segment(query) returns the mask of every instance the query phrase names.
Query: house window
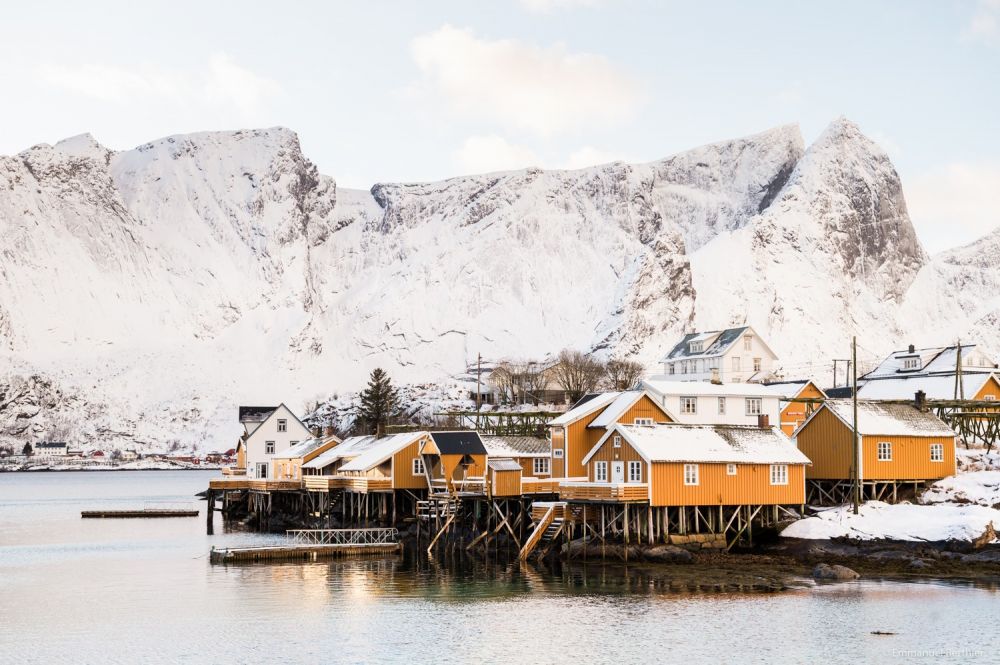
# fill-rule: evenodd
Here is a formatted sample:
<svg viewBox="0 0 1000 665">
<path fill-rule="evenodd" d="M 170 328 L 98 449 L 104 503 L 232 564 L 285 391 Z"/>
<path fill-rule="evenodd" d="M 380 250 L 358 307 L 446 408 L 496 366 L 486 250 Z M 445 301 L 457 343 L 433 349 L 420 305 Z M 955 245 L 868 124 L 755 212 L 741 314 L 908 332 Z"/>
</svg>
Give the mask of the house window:
<svg viewBox="0 0 1000 665">
<path fill-rule="evenodd" d="M 638 461 L 629 461 L 628 466 L 628 481 L 631 483 L 642 483 L 642 462 Z"/>
<path fill-rule="evenodd" d="M 279 419 L 277 422 L 277 430 L 279 433 L 283 433 L 287 431 L 287 420 L 283 419 Z"/>
<path fill-rule="evenodd" d="M 741 371 L 741 358 L 735 355 L 732 359 L 732 369 L 735 373 Z"/>
<path fill-rule="evenodd" d="M 675 374 L 675 363 L 670 363 L 668 366 L 668 373 L 671 375 Z"/>
<path fill-rule="evenodd" d="M 649 426 L 653 425 L 653 419 L 651 418 L 642 417 L 642 418 L 634 418 L 634 424 L 640 426 Z"/>
<path fill-rule="evenodd" d="M 605 461 L 600 461 L 595 463 L 595 482 L 607 482 L 608 478 L 608 463 Z"/>
<path fill-rule="evenodd" d="M 550 473 L 550 460 L 547 458 L 535 458 L 533 461 L 533 471 L 535 475 L 542 475 Z"/>
<path fill-rule="evenodd" d="M 613 438 L 613 447 L 616 448 L 620 448 L 621 446 L 621 436 L 616 434 Z"/>
<path fill-rule="evenodd" d="M 690 346 L 690 353 L 701 353 L 704 347 L 703 346 L 704 342 L 698 341 L 700 342 L 691 342 L 689 346 Z"/>
<path fill-rule="evenodd" d="M 761 371 L 762 362 L 762 358 L 754 358 L 753 361 L 753 368 L 755 372 L 757 372 Z"/>
<path fill-rule="evenodd" d="M 878 442 L 877 447 L 877 461 L 892 461 L 892 446 L 891 442 Z"/>
<path fill-rule="evenodd" d="M 726 411 L 726 397 L 718 397 L 718 415 L 725 415 Z"/>
<path fill-rule="evenodd" d="M 562 459 L 564 451 L 560 448 L 557 448 L 552 451 L 553 458 L 558 459 Z"/>
<path fill-rule="evenodd" d="M 289 446 L 290 444 L 290 447 L 297 445 L 300 442 L 298 441 L 290 441 Z"/>
<path fill-rule="evenodd" d="M 729 463 L 731 464 L 727 464 L 727 475 L 733 476 L 732 475 L 737 475 L 737 465 L 735 464 Z"/>
<path fill-rule="evenodd" d="M 903 358 L 903 370 L 917 369 L 919 366 L 919 358 Z"/>
<path fill-rule="evenodd" d="M 684 484 L 693 486 L 699 484 L 699 468 L 697 464 L 684 464 Z"/>
<path fill-rule="evenodd" d="M 746 398 L 746 416 L 754 416 L 762 414 L 762 398 Z"/>
<path fill-rule="evenodd" d="M 417 476 L 421 476 L 425 474 L 425 467 L 423 459 L 421 457 L 417 457 L 412 460 L 412 475 Z"/>
<path fill-rule="evenodd" d="M 697 397 L 689 396 L 683 396 L 680 398 L 681 410 L 682 414 L 697 414 Z"/>
<path fill-rule="evenodd" d="M 930 446 L 930 460 L 933 462 L 944 462 L 944 454 L 943 452 L 944 448 L 943 444 L 939 443 L 931 443 Z"/>
<path fill-rule="evenodd" d="M 752 349 L 752 335 L 745 335 L 743 339 L 744 343 L 744 349 L 748 351 Z"/>
<path fill-rule="evenodd" d="M 788 485 L 788 466 L 785 464 L 772 464 L 770 467 L 770 480 L 772 485 Z"/>
<path fill-rule="evenodd" d="M 688 370 L 688 366 L 687 361 L 682 361 L 681 363 L 681 367 L 680 369 L 682 374 L 686 374 Z"/>
<path fill-rule="evenodd" d="M 275 441 L 265 441 L 265 454 L 273 454 L 275 450 Z"/>
<path fill-rule="evenodd" d="M 986 401 L 996 401 L 996 396 L 991 394 L 989 394 L 983 396 L 983 400 Z"/>
</svg>

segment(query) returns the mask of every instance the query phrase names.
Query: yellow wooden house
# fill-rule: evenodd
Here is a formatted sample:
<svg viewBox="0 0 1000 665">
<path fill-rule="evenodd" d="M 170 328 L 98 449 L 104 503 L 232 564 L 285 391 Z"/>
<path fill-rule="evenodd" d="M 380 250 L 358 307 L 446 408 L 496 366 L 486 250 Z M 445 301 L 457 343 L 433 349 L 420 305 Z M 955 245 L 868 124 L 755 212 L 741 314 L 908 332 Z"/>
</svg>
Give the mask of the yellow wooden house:
<svg viewBox="0 0 1000 665">
<path fill-rule="evenodd" d="M 781 397 L 783 403 L 779 416 L 781 429 L 787 436 L 792 436 L 797 429 L 820 404 L 816 403 L 793 401 L 806 399 L 819 400 L 824 400 L 828 397 L 815 381 L 811 380 L 770 383 L 766 385 L 771 388 Z"/>
<path fill-rule="evenodd" d="M 305 440 L 273 456 L 274 476 L 275 480 L 301 480 L 303 473 L 302 466 L 339 445 L 342 441 L 338 436 L 332 436 L 320 437 Z"/>
<path fill-rule="evenodd" d="M 478 432 L 472 431 L 427 432 L 419 439 L 418 450 L 426 471 L 431 493 L 448 494 L 485 494 L 485 489 L 487 462 L 487 450 Z"/>
</svg>

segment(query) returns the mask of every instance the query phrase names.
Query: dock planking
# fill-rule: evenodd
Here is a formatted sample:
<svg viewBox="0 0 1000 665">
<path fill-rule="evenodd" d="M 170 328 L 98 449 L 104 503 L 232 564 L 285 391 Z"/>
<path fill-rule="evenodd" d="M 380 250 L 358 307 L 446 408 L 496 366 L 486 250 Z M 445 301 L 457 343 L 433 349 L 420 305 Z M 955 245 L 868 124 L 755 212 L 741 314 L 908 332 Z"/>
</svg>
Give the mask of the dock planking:
<svg viewBox="0 0 1000 665">
<path fill-rule="evenodd" d="M 381 543 L 377 544 L 346 544 L 268 546 L 260 547 L 212 549 L 209 560 L 213 563 L 230 563 L 281 560 L 293 560 L 312 561 L 321 558 L 367 555 L 379 555 L 397 553 L 402 547 L 400 543 Z"/>
<path fill-rule="evenodd" d="M 81 511 L 81 518 L 103 518 L 107 519 L 120 518 L 164 518 L 187 517 L 196 517 L 200 514 L 198 510 L 151 509 L 132 509 L 130 510 L 103 510 Z"/>
</svg>

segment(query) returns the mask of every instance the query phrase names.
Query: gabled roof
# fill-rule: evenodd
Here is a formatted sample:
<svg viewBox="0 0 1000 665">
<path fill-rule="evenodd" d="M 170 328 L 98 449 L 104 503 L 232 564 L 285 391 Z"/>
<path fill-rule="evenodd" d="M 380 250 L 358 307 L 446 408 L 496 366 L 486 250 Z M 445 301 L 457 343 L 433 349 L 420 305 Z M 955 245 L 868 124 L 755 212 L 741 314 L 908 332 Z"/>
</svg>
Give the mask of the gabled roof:
<svg viewBox="0 0 1000 665">
<path fill-rule="evenodd" d="M 335 436 L 326 437 L 312 438 L 303 441 L 277 454 L 273 455 L 273 459 L 294 459 L 304 457 L 319 448 L 333 441 L 340 442 L 339 438 Z"/>
<path fill-rule="evenodd" d="M 41 442 L 33 445 L 34 449 L 43 448 L 59 448 L 68 447 L 68 444 L 64 442 Z"/>
<path fill-rule="evenodd" d="M 612 426 L 624 413 L 641 399 L 646 396 L 655 405 L 657 409 L 665 413 L 666 412 L 662 406 L 658 404 L 646 390 L 633 390 L 620 393 L 617 398 L 602 411 L 588 426 L 588 428 L 606 428 Z M 677 420 L 667 413 L 668 418 L 672 421 Z"/>
<path fill-rule="evenodd" d="M 883 402 L 858 400 L 858 433 L 862 436 L 885 436 L 952 437 L 956 435 L 953 429 L 929 411 L 922 411 L 909 404 L 898 404 Z M 853 400 L 845 399 L 828 399 L 803 422 L 793 435 L 798 435 L 824 408 L 833 414 L 847 427 L 853 430 Z"/>
<path fill-rule="evenodd" d="M 913 375 L 954 374 L 958 358 L 958 345 L 951 346 L 907 349 L 891 353 L 874 369 L 862 376 L 859 380 L 868 380 Z M 976 350 L 976 345 L 961 345 L 963 373 L 970 374 L 989 372 L 996 368 L 996 363 Z M 918 360 L 917 367 L 904 370 L 904 360 L 914 358 Z M 975 361 L 971 364 L 970 359 Z"/>
<path fill-rule="evenodd" d="M 553 420 L 549 421 L 548 426 L 566 426 L 609 405 L 619 396 L 620 392 L 607 392 L 597 394 L 589 395 L 577 402 L 572 408 Z"/>
<path fill-rule="evenodd" d="M 665 362 L 678 359 L 714 357 L 725 353 L 743 334 L 749 327 L 744 326 L 725 330 L 690 333 L 685 335 L 660 362 Z M 702 342 L 707 345 L 699 352 L 691 352 L 691 342 Z"/>
<path fill-rule="evenodd" d="M 762 428 L 753 426 L 664 424 L 651 426 L 619 425 L 612 428 L 585 457 L 583 463 L 587 463 L 610 436 L 619 433 L 646 462 L 781 464 L 810 464 L 809 460 L 778 427 Z"/>
<path fill-rule="evenodd" d="M 499 458 L 490 458 L 487 463 L 489 468 L 496 471 L 522 471 L 521 465 L 517 462 L 511 459 Z"/>
<path fill-rule="evenodd" d="M 441 455 L 466 454 L 472 455 L 488 453 L 478 432 L 472 431 L 454 431 L 452 432 L 431 432 L 430 436 Z"/>
<path fill-rule="evenodd" d="M 368 436 L 361 436 L 349 437 L 332 449 L 322 454 L 302 465 L 302 468 L 322 468 L 336 462 L 341 459 L 354 457 L 360 454 L 376 443 L 375 436 Z"/>
<path fill-rule="evenodd" d="M 482 440 L 490 457 L 507 458 L 536 457 L 548 457 L 551 453 L 551 444 L 549 440 L 544 438 L 523 436 L 481 436 Z"/>
<path fill-rule="evenodd" d="M 339 471 L 367 471 L 378 466 L 406 447 L 428 433 L 419 431 L 391 435 L 378 440 L 356 457 L 341 467 Z"/>
<path fill-rule="evenodd" d="M 723 383 L 719 384 L 706 381 L 685 381 L 671 380 L 658 375 L 642 381 L 641 386 L 653 393 L 664 396 L 724 396 L 747 397 L 776 397 L 775 391 L 766 385 L 757 383 Z"/>
<path fill-rule="evenodd" d="M 954 374 L 948 375 L 927 375 L 880 379 L 868 381 L 858 389 L 858 398 L 863 399 L 881 399 L 885 400 L 904 399 L 913 399 L 918 391 L 923 391 L 928 399 L 955 399 L 955 388 L 956 378 Z M 976 374 L 962 374 L 961 379 L 965 399 L 972 399 L 995 376 L 991 373 L 978 373 Z"/>
<path fill-rule="evenodd" d="M 238 406 L 239 421 L 242 423 L 247 422 L 259 422 L 263 420 L 279 407 L 275 406 Z"/>
<path fill-rule="evenodd" d="M 764 385 L 780 397 L 791 399 L 798 398 L 805 389 L 811 384 L 823 397 L 827 397 L 826 393 L 815 380 L 809 379 L 767 382 Z"/>
<path fill-rule="evenodd" d="M 253 436 L 257 434 L 257 432 L 261 430 L 262 426 L 278 413 L 280 409 L 284 408 L 294 421 L 300 425 L 305 431 L 310 431 L 308 427 L 282 402 L 278 407 L 276 407 L 269 413 L 264 416 L 260 423 L 249 436 Z"/>
</svg>

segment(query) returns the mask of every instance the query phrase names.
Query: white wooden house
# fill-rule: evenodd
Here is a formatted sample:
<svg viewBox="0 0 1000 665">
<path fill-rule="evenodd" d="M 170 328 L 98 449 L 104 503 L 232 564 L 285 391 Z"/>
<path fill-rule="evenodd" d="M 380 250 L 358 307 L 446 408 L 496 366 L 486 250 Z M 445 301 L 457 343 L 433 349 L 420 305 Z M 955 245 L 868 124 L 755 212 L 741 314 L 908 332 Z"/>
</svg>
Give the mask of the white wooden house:
<svg viewBox="0 0 1000 665">
<path fill-rule="evenodd" d="M 244 427 L 242 446 L 245 454 L 247 478 L 259 479 L 275 479 L 274 456 L 303 441 L 313 438 L 309 429 L 282 403 L 276 407 L 240 407 L 239 414 L 241 423 Z"/>
<path fill-rule="evenodd" d="M 771 378 L 776 368 L 777 356 L 763 338 L 750 325 L 730 329 L 691 333 L 684 336 L 661 361 L 663 368 L 663 378 L 676 381 L 712 381 L 725 383 L 762 382 Z"/>
</svg>

